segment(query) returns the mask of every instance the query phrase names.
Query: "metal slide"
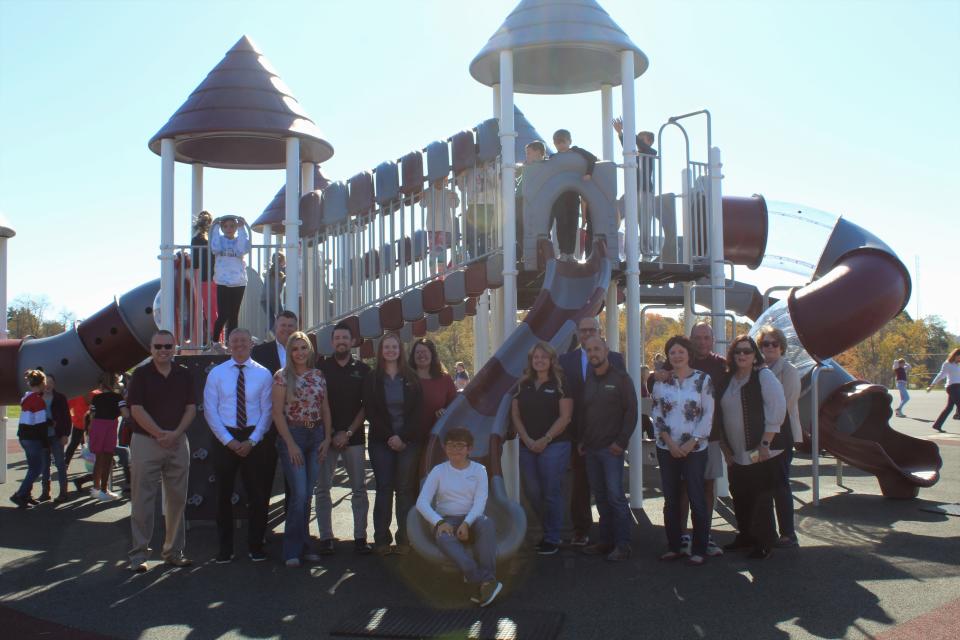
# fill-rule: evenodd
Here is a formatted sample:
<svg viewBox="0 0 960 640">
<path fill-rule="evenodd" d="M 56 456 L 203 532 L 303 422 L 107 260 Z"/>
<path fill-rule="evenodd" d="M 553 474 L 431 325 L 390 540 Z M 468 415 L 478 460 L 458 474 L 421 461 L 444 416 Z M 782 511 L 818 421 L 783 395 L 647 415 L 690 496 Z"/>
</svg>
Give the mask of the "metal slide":
<svg viewBox="0 0 960 640">
<path fill-rule="evenodd" d="M 546 341 L 560 351 L 568 344 L 581 318 L 597 315 L 603 303 L 611 272 L 605 242 L 597 241 L 589 260 L 582 264 L 548 259 L 543 287 L 526 317 L 472 380 L 466 390 L 456 398 L 433 428 L 423 461 L 424 472 L 445 460 L 441 436 L 452 426 L 465 426 L 474 434 L 475 442 L 472 458 L 485 464 L 490 478 L 490 491 L 486 513 L 495 523 L 498 536 L 498 557 L 508 557 L 514 554 L 523 542 L 526 530 L 526 516 L 521 505 L 507 496 L 500 463 L 503 443 L 508 434 L 512 392 L 527 363 L 527 354 L 538 341 Z M 415 508 L 406 516 L 411 545 L 424 557 L 435 562 L 446 560 L 434 542 L 433 532 Z"/>
</svg>

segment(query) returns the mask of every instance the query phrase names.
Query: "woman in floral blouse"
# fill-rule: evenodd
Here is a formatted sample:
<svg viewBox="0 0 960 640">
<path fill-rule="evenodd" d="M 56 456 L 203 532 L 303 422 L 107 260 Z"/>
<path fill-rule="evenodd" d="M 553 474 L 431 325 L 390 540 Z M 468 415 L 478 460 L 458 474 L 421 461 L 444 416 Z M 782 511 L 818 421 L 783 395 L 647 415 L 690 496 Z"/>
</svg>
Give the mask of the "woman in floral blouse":
<svg viewBox="0 0 960 640">
<path fill-rule="evenodd" d="M 684 336 L 678 335 L 669 339 L 665 346 L 665 353 L 672 368 L 672 375 L 669 380 L 655 383 L 652 392 L 652 417 L 664 499 L 664 522 L 669 550 L 660 559 L 670 561 L 682 558 L 681 482 L 685 485 L 689 500 L 693 523 L 692 550 L 687 563 L 698 566 L 704 564 L 709 536 L 710 518 L 704 491 L 704 474 L 706 469 L 708 440 L 711 430 L 714 406 L 713 385 L 709 375 L 690 366 L 693 355 L 692 343 Z"/>
<path fill-rule="evenodd" d="M 319 475 L 320 464 L 325 457 L 331 440 L 331 420 L 325 380 L 321 371 L 315 368 L 315 352 L 307 335 L 298 331 L 291 335 L 286 344 L 287 365 L 275 374 L 272 396 L 273 404 L 273 420 L 280 436 L 277 441 L 277 448 L 289 489 L 283 540 L 283 556 L 287 567 L 299 567 L 302 560 L 315 561 L 320 558 L 309 549 L 308 523 L 310 498 Z"/>
</svg>

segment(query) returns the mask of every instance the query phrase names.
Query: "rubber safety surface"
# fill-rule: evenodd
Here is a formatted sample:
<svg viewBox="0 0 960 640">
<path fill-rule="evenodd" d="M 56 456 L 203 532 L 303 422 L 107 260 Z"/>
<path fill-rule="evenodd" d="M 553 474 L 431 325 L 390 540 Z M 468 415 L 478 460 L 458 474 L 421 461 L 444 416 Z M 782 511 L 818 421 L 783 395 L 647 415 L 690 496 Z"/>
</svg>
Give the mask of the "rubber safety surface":
<svg viewBox="0 0 960 640">
<path fill-rule="evenodd" d="M 418 607 L 392 607 L 374 608 L 366 607 L 355 611 L 340 621 L 330 632 L 335 636 L 377 638 L 413 639 L 418 638 L 467 638 L 474 640 L 552 640 L 558 636 L 564 617 L 562 612 L 502 610 L 496 608 L 484 609 L 440 610 Z"/>
</svg>

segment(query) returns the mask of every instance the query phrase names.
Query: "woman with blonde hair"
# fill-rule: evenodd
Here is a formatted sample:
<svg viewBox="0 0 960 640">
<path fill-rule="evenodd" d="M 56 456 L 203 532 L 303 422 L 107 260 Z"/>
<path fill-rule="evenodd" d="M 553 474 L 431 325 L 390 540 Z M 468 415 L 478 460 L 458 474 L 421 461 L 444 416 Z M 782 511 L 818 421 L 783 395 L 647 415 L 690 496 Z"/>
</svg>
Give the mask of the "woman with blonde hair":
<svg viewBox="0 0 960 640">
<path fill-rule="evenodd" d="M 788 433 L 790 437 L 783 438 L 783 453 L 777 458 L 780 463 L 780 482 L 774 494 L 775 509 L 779 530 L 779 540 L 775 545 L 784 549 L 799 546 L 794 523 L 794 506 L 790 480 L 790 468 L 793 457 L 794 446 L 803 442 L 803 436 L 800 422 L 798 401 L 801 391 L 801 378 L 796 368 L 784 358 L 787 346 L 785 334 L 779 329 L 767 324 L 757 335 L 757 341 L 766 364 L 780 382 L 783 387 L 787 410 L 786 422 L 781 427 L 781 432 Z"/>
<path fill-rule="evenodd" d="M 42 474 L 44 446 L 51 421 L 48 417 L 43 396 L 46 378 L 41 370 L 29 370 L 24 373 L 29 390 L 23 397 L 20 404 L 21 410 L 17 436 L 26 456 L 27 472 L 17 491 L 9 498 L 20 509 L 30 509 L 33 505 L 30 495 L 34 482 Z"/>
<path fill-rule="evenodd" d="M 927 392 L 944 379 L 948 398 L 947 404 L 933 425 L 933 429 L 942 432 L 945 421 L 954 407 L 960 408 L 960 347 L 952 350 L 936 376 L 927 388 Z"/>
<path fill-rule="evenodd" d="M 310 339 L 305 333 L 299 331 L 292 333 L 286 344 L 287 364 L 275 374 L 272 392 L 273 420 L 279 435 L 276 445 L 289 491 L 286 509 L 283 543 L 283 556 L 287 567 L 299 567 L 302 560 L 315 561 L 320 557 L 310 551 L 308 529 L 310 500 L 319 475 L 320 465 L 327 453 L 331 439 L 331 417 L 324 376 L 315 366 L 316 355 Z"/>
<path fill-rule="evenodd" d="M 565 391 L 563 376 L 556 351 L 548 342 L 540 341 L 530 350 L 527 357 L 527 366 L 518 382 L 511 408 L 512 421 L 522 444 L 520 451 L 520 469 L 525 494 L 540 518 L 543 529 L 543 539 L 536 547 L 538 555 L 553 555 L 559 550 L 560 534 L 563 518 L 563 498 L 562 481 L 571 453 L 570 435 L 567 431 L 573 412 L 573 400 Z"/>
</svg>

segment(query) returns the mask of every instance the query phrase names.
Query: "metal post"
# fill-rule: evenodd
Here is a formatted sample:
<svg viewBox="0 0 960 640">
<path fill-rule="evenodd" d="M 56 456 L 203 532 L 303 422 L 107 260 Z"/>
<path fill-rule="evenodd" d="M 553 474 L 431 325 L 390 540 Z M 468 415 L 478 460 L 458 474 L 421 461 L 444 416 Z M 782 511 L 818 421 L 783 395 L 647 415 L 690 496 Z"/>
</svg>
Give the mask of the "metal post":
<svg viewBox="0 0 960 640">
<path fill-rule="evenodd" d="M 286 140 L 286 175 L 285 198 L 285 217 L 284 230 L 287 263 L 285 308 L 299 314 L 300 288 L 299 218 L 300 154 L 300 147 L 299 138 L 289 136 Z"/>
<path fill-rule="evenodd" d="M 820 460 L 819 429 L 819 376 L 822 371 L 832 371 L 834 367 L 824 364 L 816 364 L 811 373 L 810 391 L 811 403 L 811 446 L 812 476 L 812 502 L 814 506 L 819 506 L 819 474 Z"/>
<path fill-rule="evenodd" d="M 7 260 L 7 235 L 4 230 L 0 230 L 5 235 L 0 235 L 0 310 L 2 314 L 0 318 L 0 340 L 6 340 L 8 336 L 7 311 L 7 279 L 8 275 Z M 0 441 L 0 484 L 5 483 L 7 474 L 7 411 L 6 406 L 0 406 L 0 433 L 2 437 Z"/>
<path fill-rule="evenodd" d="M 194 220 L 203 209 L 203 165 L 198 163 L 191 164 L 191 215 Z"/>
<path fill-rule="evenodd" d="M 625 276 L 627 288 L 626 306 L 627 316 L 627 361 L 628 371 L 634 382 L 638 399 L 641 395 L 640 388 L 643 345 L 643 337 L 640 326 L 639 239 L 636 130 L 635 121 L 634 55 L 632 51 L 621 51 L 621 62 L 623 130 L 623 153 L 626 267 Z M 630 503 L 632 508 L 643 508 L 642 430 L 636 428 L 630 442 Z"/>
<path fill-rule="evenodd" d="M 474 374 L 481 369 L 489 358 L 489 338 L 490 312 L 489 293 L 485 291 L 478 297 L 476 313 L 474 320 L 475 345 L 474 350 Z"/>
<path fill-rule="evenodd" d="M 161 194 L 160 207 L 161 221 L 160 240 L 161 280 L 160 296 L 161 312 L 160 328 L 170 331 L 175 330 L 175 294 L 174 243 L 174 195 L 175 149 L 173 140 L 168 138 L 161 140 Z"/>
<path fill-rule="evenodd" d="M 316 248 L 310 243 L 309 239 L 301 239 L 303 262 L 303 279 L 304 285 L 302 295 L 303 300 L 301 326 L 306 329 L 315 325 L 314 310 L 314 302 L 316 295 L 316 284 L 314 280 L 316 272 Z M 301 194 L 306 194 L 314 191 L 315 165 L 304 161 L 301 165 Z M 299 199 L 298 197 L 297 214 L 299 221 Z"/>
<path fill-rule="evenodd" d="M 709 167 L 710 189 L 708 209 L 708 215 L 710 222 L 710 236 L 709 240 L 711 267 L 712 307 L 711 311 L 715 340 L 715 348 L 718 353 L 725 353 L 728 344 L 725 321 L 725 271 L 723 239 L 722 194 L 721 184 L 722 178 L 722 166 L 720 150 L 715 147 L 710 149 Z"/>
<path fill-rule="evenodd" d="M 683 169 L 681 173 L 682 193 L 681 199 L 683 231 L 682 243 L 683 261 L 690 266 L 693 262 L 693 214 L 690 189 L 690 169 Z M 683 282 L 684 300 L 684 334 L 689 336 L 695 323 L 695 299 L 693 295 L 693 282 Z"/>
<path fill-rule="evenodd" d="M 611 350 L 619 351 L 620 337 L 619 317 L 618 292 L 616 281 L 611 281 L 607 288 L 605 306 L 606 313 L 605 332 L 606 338 Z"/>
<path fill-rule="evenodd" d="M 608 84 L 601 84 L 601 120 L 602 142 L 602 160 L 611 162 L 614 158 L 614 147 L 612 123 L 613 117 L 613 112 L 612 87 Z"/>
</svg>

